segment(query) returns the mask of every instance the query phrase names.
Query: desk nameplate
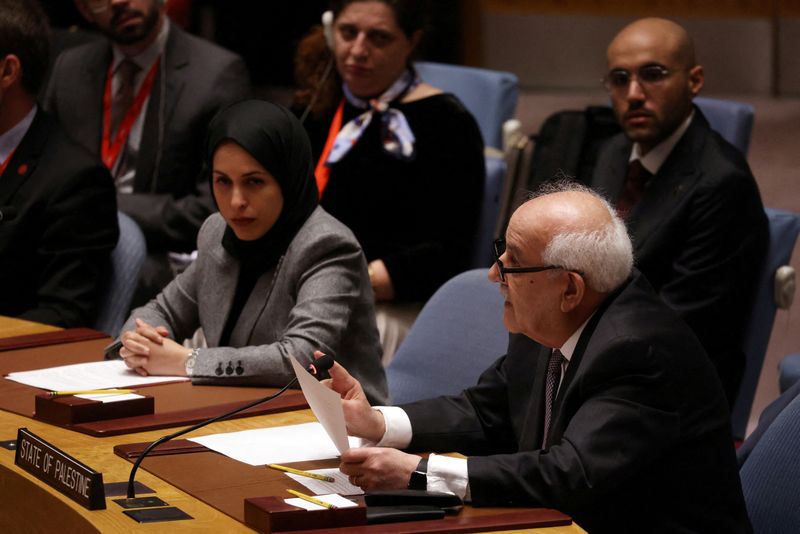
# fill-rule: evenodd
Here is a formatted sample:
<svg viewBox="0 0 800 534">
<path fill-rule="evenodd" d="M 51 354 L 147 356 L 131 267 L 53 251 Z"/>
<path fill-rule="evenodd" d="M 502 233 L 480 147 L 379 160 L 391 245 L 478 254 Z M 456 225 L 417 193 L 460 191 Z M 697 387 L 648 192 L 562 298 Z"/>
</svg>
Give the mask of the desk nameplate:
<svg viewBox="0 0 800 534">
<path fill-rule="evenodd" d="M 35 396 L 35 409 L 34 418 L 56 425 L 67 427 L 78 424 L 143 415 L 149 415 L 155 413 L 155 402 L 152 396 L 140 394 L 137 398 L 114 402 L 104 402 L 100 400 L 91 400 L 72 395 L 54 397 L 46 393 L 42 393 Z"/>
<path fill-rule="evenodd" d="M 97 472 L 37 436 L 25 428 L 18 428 L 15 464 L 89 510 L 101 510 L 106 508 L 102 473 Z"/>
</svg>

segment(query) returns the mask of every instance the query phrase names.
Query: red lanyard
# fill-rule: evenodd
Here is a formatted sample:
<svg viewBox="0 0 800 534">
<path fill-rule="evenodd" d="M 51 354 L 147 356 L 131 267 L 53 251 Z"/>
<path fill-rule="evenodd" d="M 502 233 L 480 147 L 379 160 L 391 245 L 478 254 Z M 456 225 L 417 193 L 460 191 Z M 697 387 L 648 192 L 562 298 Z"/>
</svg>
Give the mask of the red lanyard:
<svg viewBox="0 0 800 534">
<path fill-rule="evenodd" d="M 112 103 L 112 82 L 113 74 L 111 65 L 108 70 L 103 101 L 103 127 L 101 147 L 101 158 L 106 167 L 111 170 L 118 158 L 123 147 L 126 143 L 132 127 L 139 115 L 144 104 L 151 92 L 160 61 L 160 57 L 153 65 L 148 73 L 133 102 L 125 114 L 113 140 L 111 140 L 110 124 Z"/>
<path fill-rule="evenodd" d="M 13 157 L 16 148 L 10 152 L 8 156 L 5 160 L 0 167 L 0 176 L 1 176 L 5 173 L 6 168 Z"/>
<path fill-rule="evenodd" d="M 339 131 L 341 129 L 343 118 L 344 104 L 345 100 L 342 99 L 333 118 L 325 145 L 319 160 L 315 169 L 315 175 L 319 193 L 319 197 L 321 198 L 330 178 L 330 169 L 325 165 Z"/>
</svg>

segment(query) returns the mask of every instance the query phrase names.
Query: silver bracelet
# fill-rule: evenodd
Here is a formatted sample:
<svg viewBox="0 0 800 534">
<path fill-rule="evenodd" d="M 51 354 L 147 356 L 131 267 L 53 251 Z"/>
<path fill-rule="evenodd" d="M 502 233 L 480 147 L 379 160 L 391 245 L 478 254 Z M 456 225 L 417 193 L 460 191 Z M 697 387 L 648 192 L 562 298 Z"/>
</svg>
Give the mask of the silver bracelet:
<svg viewBox="0 0 800 534">
<path fill-rule="evenodd" d="M 189 377 L 193 376 L 193 372 L 197 356 L 199 352 L 197 348 L 193 348 L 188 355 L 185 364 L 185 369 L 186 373 Z"/>
</svg>

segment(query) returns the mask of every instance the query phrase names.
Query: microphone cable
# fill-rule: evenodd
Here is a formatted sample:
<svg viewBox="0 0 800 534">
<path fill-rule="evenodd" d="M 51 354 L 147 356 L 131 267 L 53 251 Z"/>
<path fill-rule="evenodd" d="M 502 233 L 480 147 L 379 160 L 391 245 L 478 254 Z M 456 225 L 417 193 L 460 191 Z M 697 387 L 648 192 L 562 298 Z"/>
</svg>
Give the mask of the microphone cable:
<svg viewBox="0 0 800 534">
<path fill-rule="evenodd" d="M 290 382 L 277 392 L 263 398 L 252 401 L 232 411 L 214 417 L 168 435 L 161 437 L 146 447 L 135 461 L 130 473 L 127 490 L 127 499 L 134 499 L 135 495 L 134 482 L 136 473 L 142 461 L 154 448 L 163 443 L 218 421 L 223 420 L 236 414 L 262 403 L 268 402 L 281 395 L 288 389 L 298 382 L 296 375 Z M 332 367 L 334 360 L 332 356 L 328 355 L 324 355 L 313 362 L 305 369 L 316 377 L 321 371 L 326 371 Z"/>
</svg>

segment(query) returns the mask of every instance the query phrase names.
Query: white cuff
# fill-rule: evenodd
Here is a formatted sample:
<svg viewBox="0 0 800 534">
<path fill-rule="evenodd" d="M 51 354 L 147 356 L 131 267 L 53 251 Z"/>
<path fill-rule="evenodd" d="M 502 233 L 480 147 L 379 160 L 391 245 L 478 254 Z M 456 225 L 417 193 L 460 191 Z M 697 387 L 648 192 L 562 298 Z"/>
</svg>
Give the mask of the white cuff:
<svg viewBox="0 0 800 534">
<path fill-rule="evenodd" d="M 470 494 L 468 474 L 468 464 L 466 459 L 431 454 L 428 459 L 427 482 L 427 490 L 453 493 L 466 501 L 470 500 Z"/>
<path fill-rule="evenodd" d="M 378 406 L 373 408 L 381 412 L 384 417 L 385 425 L 386 430 L 382 438 L 376 445 L 383 447 L 391 447 L 401 449 L 408 447 L 412 437 L 412 430 L 410 420 L 405 411 L 398 407 L 390 406 Z"/>
</svg>

